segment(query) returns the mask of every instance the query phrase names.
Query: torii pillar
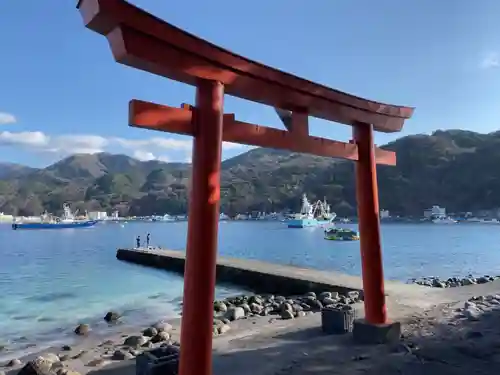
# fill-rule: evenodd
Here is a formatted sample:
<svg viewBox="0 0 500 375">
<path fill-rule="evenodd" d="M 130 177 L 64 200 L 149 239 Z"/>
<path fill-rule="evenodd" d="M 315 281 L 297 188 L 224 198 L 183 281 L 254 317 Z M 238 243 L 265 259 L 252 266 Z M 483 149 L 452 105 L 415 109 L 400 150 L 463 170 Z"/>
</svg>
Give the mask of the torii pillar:
<svg viewBox="0 0 500 375">
<path fill-rule="evenodd" d="M 398 132 L 413 113 L 413 108 L 384 104 L 358 97 L 311 82 L 252 61 L 225 50 L 192 35 L 122 0 L 79 0 L 78 7 L 86 26 L 107 38 L 115 60 L 123 64 L 196 87 L 196 105 L 177 108 L 134 100 L 129 103 L 129 122 L 131 126 L 194 136 L 192 186 L 189 207 L 189 220 L 185 271 L 181 342 L 180 375 L 210 375 L 212 371 L 212 329 L 220 191 L 220 170 L 222 141 L 288 150 L 328 157 L 348 159 L 357 163 L 356 172 L 359 220 L 366 320 L 356 322 L 354 336 L 362 341 L 375 342 L 387 341 L 393 333 L 397 333 L 398 325 L 387 322 L 385 303 L 376 175 L 376 164 L 396 165 L 396 155 L 392 152 L 374 147 L 373 131 Z M 223 114 L 223 101 L 224 93 L 281 109 L 280 116 L 290 117 L 286 131 L 237 121 L 234 114 Z M 311 136 L 308 127 L 308 116 L 353 126 L 354 142 L 347 143 Z"/>
</svg>

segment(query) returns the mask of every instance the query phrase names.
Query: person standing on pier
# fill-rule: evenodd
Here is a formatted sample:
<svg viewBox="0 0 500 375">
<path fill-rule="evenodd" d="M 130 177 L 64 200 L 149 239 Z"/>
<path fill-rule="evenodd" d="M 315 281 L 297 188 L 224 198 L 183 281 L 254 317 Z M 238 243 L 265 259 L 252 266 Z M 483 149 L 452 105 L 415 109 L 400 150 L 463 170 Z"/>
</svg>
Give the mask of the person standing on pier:
<svg viewBox="0 0 500 375">
<path fill-rule="evenodd" d="M 146 239 L 146 247 L 149 248 L 150 240 L 150 234 L 148 231 Z"/>
<path fill-rule="evenodd" d="M 140 248 L 141 242 L 140 240 L 140 236 L 137 236 L 136 241 L 136 247 L 139 248 Z"/>
</svg>

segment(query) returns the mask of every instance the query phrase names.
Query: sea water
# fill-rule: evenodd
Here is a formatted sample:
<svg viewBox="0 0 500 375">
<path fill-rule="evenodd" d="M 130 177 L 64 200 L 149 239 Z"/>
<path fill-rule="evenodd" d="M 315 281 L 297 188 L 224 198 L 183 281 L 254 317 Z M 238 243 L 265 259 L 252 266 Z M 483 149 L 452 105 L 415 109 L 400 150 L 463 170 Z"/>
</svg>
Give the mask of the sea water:
<svg viewBox="0 0 500 375">
<path fill-rule="evenodd" d="M 85 229 L 13 231 L 9 225 L 0 225 L 0 345 L 6 344 L 10 347 L 30 347 L 34 344 L 57 341 L 73 336 L 72 331 L 77 324 L 83 322 L 101 325 L 101 329 L 108 329 L 102 319 L 107 311 L 114 310 L 123 314 L 123 324 L 142 326 L 160 318 L 178 317 L 182 299 L 183 279 L 175 274 L 122 262 L 116 259 L 116 249 L 120 247 L 133 247 L 138 234 L 144 242 L 147 233 L 151 233 L 151 245 L 182 251 L 185 247 L 187 222 L 153 223 L 129 223 L 124 225 L 108 223 Z M 467 275 L 500 274 L 500 226 L 473 224 L 461 225 L 405 224 L 382 225 L 385 277 L 403 281 L 413 277 L 430 276 L 450 277 Z M 219 251 L 221 255 L 261 260 L 283 264 L 344 272 L 355 275 L 360 275 L 359 242 L 340 242 L 323 240 L 323 228 L 288 229 L 284 222 L 221 222 L 219 233 Z M 242 292 L 240 288 L 217 287 L 216 294 L 221 297 Z"/>
</svg>

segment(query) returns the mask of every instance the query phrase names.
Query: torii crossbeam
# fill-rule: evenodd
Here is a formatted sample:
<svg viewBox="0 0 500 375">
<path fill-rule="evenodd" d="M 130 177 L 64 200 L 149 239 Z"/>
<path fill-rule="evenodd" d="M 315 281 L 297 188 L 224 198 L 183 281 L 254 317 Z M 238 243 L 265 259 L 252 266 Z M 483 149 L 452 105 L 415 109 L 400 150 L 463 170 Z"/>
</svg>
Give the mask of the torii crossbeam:
<svg viewBox="0 0 500 375">
<path fill-rule="evenodd" d="M 182 321 L 180 375 L 211 375 L 212 326 L 220 192 L 220 173 L 222 140 L 265 147 L 278 148 L 324 156 L 348 159 L 356 162 L 356 180 L 365 311 L 366 319 L 372 325 L 383 325 L 387 322 L 381 249 L 376 164 L 394 165 L 396 161 L 395 153 L 374 147 L 373 131 L 398 132 L 413 113 L 413 108 L 383 104 L 353 96 L 283 72 L 244 58 L 185 32 L 122 0 L 80 0 L 77 6 L 87 27 L 107 38 L 116 62 L 197 87 L 195 106 L 186 105 L 176 108 L 135 100 L 129 104 L 129 123 L 133 126 L 194 136 L 192 189 L 189 204 L 189 217 L 184 286 L 184 299 Z M 238 121 L 233 114 L 223 114 L 224 93 L 275 107 L 288 130 L 284 131 Z M 353 142 L 346 143 L 310 136 L 308 126 L 310 116 L 353 126 Z"/>
</svg>

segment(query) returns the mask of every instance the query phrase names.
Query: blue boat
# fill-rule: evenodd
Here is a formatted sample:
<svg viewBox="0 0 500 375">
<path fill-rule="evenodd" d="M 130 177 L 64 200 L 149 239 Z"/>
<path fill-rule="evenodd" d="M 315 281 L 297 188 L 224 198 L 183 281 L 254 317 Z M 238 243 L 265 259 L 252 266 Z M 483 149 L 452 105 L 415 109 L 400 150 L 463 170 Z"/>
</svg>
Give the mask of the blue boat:
<svg viewBox="0 0 500 375">
<path fill-rule="evenodd" d="M 55 218 L 45 213 L 41 216 L 41 220 L 38 222 L 28 222 L 12 223 L 12 230 L 25 229 L 57 229 L 80 228 L 88 228 L 93 226 L 99 221 L 95 220 L 77 220 L 71 211 L 68 205 L 66 203 L 63 207 L 64 213 L 62 218 Z"/>
<path fill-rule="evenodd" d="M 300 213 L 295 215 L 292 219 L 288 220 L 287 223 L 289 228 L 296 228 L 315 227 L 319 226 L 328 225 L 332 223 L 336 216 L 336 213 L 330 213 L 330 206 L 326 202 L 326 198 L 323 202 L 319 201 L 315 204 L 311 205 L 308 200 L 306 194 L 303 194 L 302 201 L 302 205 Z"/>
<path fill-rule="evenodd" d="M 12 229 L 16 230 L 21 229 L 56 229 L 79 228 L 86 228 L 94 226 L 98 221 L 96 220 L 81 220 L 83 221 L 65 222 L 44 222 L 22 223 L 12 223 Z"/>
</svg>

